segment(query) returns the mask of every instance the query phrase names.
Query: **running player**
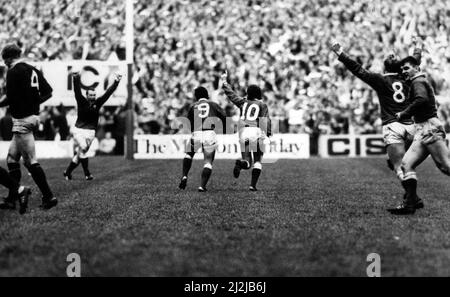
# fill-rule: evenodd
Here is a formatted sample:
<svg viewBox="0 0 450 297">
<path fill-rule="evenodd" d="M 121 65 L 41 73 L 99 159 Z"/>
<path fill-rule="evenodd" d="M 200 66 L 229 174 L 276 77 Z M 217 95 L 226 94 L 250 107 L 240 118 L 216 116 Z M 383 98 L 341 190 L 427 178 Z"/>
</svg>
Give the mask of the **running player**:
<svg viewBox="0 0 450 297">
<path fill-rule="evenodd" d="M 197 191 L 202 192 L 207 192 L 206 186 L 211 176 L 217 145 L 217 140 L 216 131 L 223 133 L 223 125 L 227 119 L 224 111 L 217 103 L 210 101 L 208 91 L 203 87 L 199 87 L 195 89 L 194 94 L 196 101 L 191 107 L 188 114 L 192 135 L 186 146 L 185 155 L 182 168 L 182 177 L 179 186 L 179 188 L 184 190 L 187 186 L 188 174 L 190 170 L 194 156 L 199 149 L 203 150 L 205 164 L 201 176 L 201 184 Z"/>
<path fill-rule="evenodd" d="M 240 97 L 233 91 L 227 80 L 228 75 L 226 71 L 221 77 L 221 85 L 228 99 L 240 109 L 241 121 L 239 128 L 239 138 L 240 142 L 242 159 L 236 160 L 235 166 L 233 172 L 235 178 L 239 178 L 241 170 L 248 170 L 253 167 L 251 182 L 249 189 L 251 191 L 257 191 L 257 183 L 262 171 L 262 159 L 264 154 L 265 140 L 271 136 L 271 126 L 268 107 L 262 100 L 262 91 L 257 85 L 250 85 L 247 89 L 247 98 Z"/>
<path fill-rule="evenodd" d="M 404 174 L 403 185 L 406 191 L 406 200 L 401 205 L 394 209 L 389 210 L 392 214 L 399 215 L 403 215 L 414 214 L 416 209 L 415 204 L 415 200 L 417 189 L 417 176 L 415 170 L 430 154 L 439 170 L 446 175 L 450 177 L 450 164 L 449 151 L 445 141 L 446 135 L 444 127 L 442 123 L 437 116 L 437 105 L 433 88 L 427 79 L 425 74 L 420 71 L 420 62 L 414 57 L 410 56 L 401 61 L 401 65 L 402 73 L 407 77 L 411 84 L 410 92 L 409 96 L 412 103 L 408 108 L 396 114 L 397 118 L 401 120 L 405 118 L 413 118 L 415 122 L 416 132 L 413 143 L 405 155 L 402 161 L 402 167 Z"/>
<path fill-rule="evenodd" d="M 121 75 L 117 75 L 114 82 L 106 91 L 103 95 L 97 98 L 95 88 L 88 88 L 86 91 L 86 97 L 82 95 L 80 74 L 74 71 L 73 76 L 75 98 L 77 102 L 78 110 L 78 117 L 73 131 L 74 147 L 74 156 L 63 174 L 66 180 L 72 180 L 72 173 L 78 166 L 81 163 L 85 176 L 85 180 L 93 180 L 93 177 L 89 170 L 89 160 L 87 154 L 92 143 L 95 137 L 96 131 L 98 124 L 100 109 L 103 105 L 111 96 L 117 88 L 122 77 Z"/>
<path fill-rule="evenodd" d="M 409 90 L 409 86 L 400 72 L 399 61 L 393 54 L 388 56 L 384 62 L 385 74 L 371 72 L 365 69 L 357 62 L 349 57 L 343 50 L 339 42 L 332 45 L 333 50 L 347 69 L 360 79 L 369 85 L 377 94 L 379 100 L 383 130 L 383 136 L 389 158 L 389 162 L 400 181 L 402 181 L 404 176 L 401 166 L 401 162 L 407 148 L 411 143 L 415 133 L 415 129 L 411 117 L 405 117 L 400 120 L 396 117 L 396 113 L 400 112 L 408 107 L 410 103 L 408 99 Z M 415 47 L 414 52 L 414 56 L 420 61 L 422 52 L 420 43 L 415 39 L 413 43 Z M 417 197 L 416 208 L 423 208 L 423 202 Z"/>
<path fill-rule="evenodd" d="M 39 116 L 40 104 L 51 98 L 53 90 L 39 70 L 21 60 L 21 50 L 16 44 L 6 45 L 2 52 L 2 57 L 8 67 L 6 83 L 6 99 L 0 103 L 0 107 L 9 106 L 13 120 L 13 138 L 10 145 L 7 159 L 7 163 L 10 175 L 19 185 L 21 178 L 20 158 L 23 158 L 24 164 L 42 193 L 42 203 L 41 208 L 45 209 L 49 209 L 57 205 L 57 200 L 54 196 L 48 184 L 46 176 L 44 171 L 38 162 L 35 151 L 35 141 L 33 133 L 39 124 Z"/>
</svg>

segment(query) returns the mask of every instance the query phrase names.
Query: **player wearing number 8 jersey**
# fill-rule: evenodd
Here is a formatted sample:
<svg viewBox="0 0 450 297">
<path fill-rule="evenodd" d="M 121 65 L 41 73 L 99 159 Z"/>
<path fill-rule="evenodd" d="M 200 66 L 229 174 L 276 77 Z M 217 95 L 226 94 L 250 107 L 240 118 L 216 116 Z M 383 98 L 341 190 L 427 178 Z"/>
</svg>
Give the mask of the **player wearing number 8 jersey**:
<svg viewBox="0 0 450 297">
<path fill-rule="evenodd" d="M 51 98 L 53 90 L 39 70 L 21 60 L 20 61 L 21 51 L 17 45 L 12 44 L 5 47 L 2 52 L 2 57 L 8 67 L 6 83 L 6 99 L 0 103 L 0 107 L 9 106 L 13 120 L 13 137 L 8 151 L 7 164 L 11 176 L 19 185 L 21 178 L 20 158 L 23 158 L 24 164 L 42 193 L 42 209 L 49 209 L 57 205 L 57 201 L 52 192 L 47 182 L 46 176 L 36 157 L 35 148 L 35 142 L 33 133 L 39 124 L 39 118 L 40 104 Z"/>
<path fill-rule="evenodd" d="M 257 191 L 256 186 L 262 170 L 262 159 L 264 154 L 265 142 L 271 135 L 271 126 L 268 107 L 262 100 L 262 93 L 260 88 L 255 85 L 250 85 L 247 89 L 247 98 L 238 96 L 227 82 L 227 73 L 225 72 L 221 78 L 221 84 L 224 91 L 229 100 L 235 104 L 240 110 L 239 136 L 241 148 L 242 159 L 237 160 L 233 171 L 234 177 L 238 178 L 241 170 L 249 170 L 253 165 L 251 184 L 249 188 L 252 191 Z"/>
<path fill-rule="evenodd" d="M 188 114 L 192 135 L 186 146 L 185 152 L 186 154 L 183 163 L 182 176 L 179 188 L 184 190 L 187 186 L 188 174 L 192 165 L 192 161 L 197 151 L 201 149 L 204 155 L 205 162 L 201 177 L 201 186 L 198 188 L 199 192 L 207 192 L 206 186 L 212 173 L 212 168 L 215 156 L 217 145 L 217 140 L 216 131 L 223 134 L 223 126 L 226 120 L 226 115 L 222 108 L 216 103 L 209 100 L 209 95 L 207 91 L 204 87 L 199 87 L 195 89 L 194 94 L 197 101 L 190 107 Z"/>
<path fill-rule="evenodd" d="M 377 94 L 379 101 L 381 116 L 383 127 L 383 136 L 389 158 L 389 162 L 398 177 L 402 182 L 404 175 L 400 165 L 407 148 L 411 143 L 414 137 L 415 129 L 411 117 L 405 117 L 400 120 L 396 117 L 397 113 L 402 111 L 408 107 L 410 103 L 408 96 L 410 87 L 403 76 L 400 72 L 400 68 L 399 59 L 392 54 L 387 57 L 384 62 L 385 73 L 376 73 L 366 70 L 356 61 L 352 59 L 344 52 L 340 44 L 337 43 L 332 46 L 332 50 L 338 55 L 339 59 L 351 73 L 369 85 Z M 415 43 L 414 56 L 417 60 L 421 61 L 421 48 Z M 423 207 L 422 202 L 418 199 L 417 208 Z"/>
</svg>

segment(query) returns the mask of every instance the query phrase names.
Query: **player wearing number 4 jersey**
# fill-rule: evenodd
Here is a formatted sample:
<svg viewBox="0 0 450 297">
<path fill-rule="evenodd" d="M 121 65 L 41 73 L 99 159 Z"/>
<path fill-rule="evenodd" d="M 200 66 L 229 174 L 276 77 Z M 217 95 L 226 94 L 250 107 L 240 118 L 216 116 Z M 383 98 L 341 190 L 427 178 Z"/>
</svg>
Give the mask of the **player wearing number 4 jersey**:
<svg viewBox="0 0 450 297">
<path fill-rule="evenodd" d="M 9 106 L 13 120 L 13 136 L 8 153 L 7 162 L 10 176 L 20 185 L 21 175 L 20 159 L 22 158 L 25 166 L 42 193 L 42 209 L 49 209 L 57 205 L 57 200 L 54 196 L 47 182 L 46 176 L 36 157 L 34 133 L 39 124 L 39 118 L 40 104 L 51 98 L 53 90 L 39 70 L 21 60 L 21 49 L 16 45 L 12 44 L 5 47 L 2 52 L 2 56 L 8 68 L 6 83 L 6 99 L 0 103 L 0 107 Z M 26 205 L 22 207 L 26 210 Z"/>
<path fill-rule="evenodd" d="M 225 72 L 221 78 L 221 84 L 224 91 L 229 100 L 235 104 L 240 109 L 241 117 L 241 122 L 239 125 L 239 136 L 241 148 L 242 159 L 237 160 L 233 171 L 234 177 L 238 178 L 241 170 L 249 170 L 253 165 L 251 183 L 249 187 L 250 191 L 257 191 L 256 186 L 262 170 L 262 160 L 264 153 L 265 143 L 271 135 L 271 125 L 269 115 L 268 107 L 262 100 L 262 93 L 260 88 L 256 85 L 252 85 L 247 88 L 247 98 L 238 97 L 227 82 L 227 73 Z"/>
<path fill-rule="evenodd" d="M 218 104 L 210 101 L 208 91 L 203 87 L 199 87 L 195 89 L 194 94 L 197 101 L 191 107 L 188 114 L 192 135 L 186 146 L 186 154 L 183 162 L 182 177 L 179 188 L 184 190 L 187 186 L 188 174 L 192 165 L 192 161 L 197 151 L 201 149 L 204 155 L 205 164 L 201 176 L 201 186 L 198 188 L 199 192 L 207 192 L 206 186 L 212 173 L 212 168 L 215 156 L 217 145 L 217 140 L 216 131 L 223 134 L 223 126 L 226 120 L 225 112 Z"/>
<path fill-rule="evenodd" d="M 398 178 L 402 181 L 404 176 L 401 166 L 403 156 L 405 155 L 406 149 L 411 143 L 414 137 L 415 129 L 411 117 L 405 117 L 400 120 L 396 117 L 397 113 L 402 111 L 408 107 L 410 103 L 408 98 L 409 90 L 409 85 L 401 73 L 399 61 L 393 54 L 388 56 L 384 62 L 385 74 L 371 72 L 363 68 L 359 63 L 352 59 L 344 52 L 340 44 L 337 43 L 332 46 L 332 50 L 338 55 L 339 59 L 350 72 L 370 86 L 377 94 L 380 106 L 384 140 L 389 158 L 389 161 Z M 421 48 L 415 44 L 414 55 L 420 62 L 421 56 Z M 423 204 L 417 196 L 417 208 L 422 208 Z"/>
</svg>

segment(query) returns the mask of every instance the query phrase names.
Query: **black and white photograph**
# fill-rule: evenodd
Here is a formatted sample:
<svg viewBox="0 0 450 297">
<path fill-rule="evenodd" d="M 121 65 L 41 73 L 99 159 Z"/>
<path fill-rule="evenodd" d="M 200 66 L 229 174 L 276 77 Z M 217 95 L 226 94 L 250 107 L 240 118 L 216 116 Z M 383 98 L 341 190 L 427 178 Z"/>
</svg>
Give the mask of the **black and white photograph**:
<svg viewBox="0 0 450 297">
<path fill-rule="evenodd" d="M 450 277 L 450 2 L 446 0 L 77 0 L 0 0 L 0 277 L 141 277 L 174 279 L 173 296 L 277 296 L 273 278 L 338 277 Z"/>
</svg>

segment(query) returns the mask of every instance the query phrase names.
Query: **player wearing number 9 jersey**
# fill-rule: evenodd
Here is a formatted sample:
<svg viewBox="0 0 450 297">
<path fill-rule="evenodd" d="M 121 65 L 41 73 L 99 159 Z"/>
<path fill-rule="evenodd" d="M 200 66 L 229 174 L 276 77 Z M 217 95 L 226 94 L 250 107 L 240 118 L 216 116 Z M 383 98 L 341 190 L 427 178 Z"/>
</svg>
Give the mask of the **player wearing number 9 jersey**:
<svg viewBox="0 0 450 297">
<path fill-rule="evenodd" d="M 264 143 L 267 138 L 271 136 L 271 126 L 268 107 L 262 100 L 262 93 L 260 88 L 255 85 L 250 85 L 247 89 L 247 98 L 240 97 L 235 93 L 227 82 L 227 72 L 221 76 L 222 87 L 228 99 L 240 109 L 241 119 L 239 134 L 241 149 L 242 159 L 236 161 L 233 173 L 235 178 L 238 178 L 241 170 L 249 170 L 253 165 L 251 184 L 249 188 L 252 191 L 257 191 L 256 186 L 262 170 L 262 160 L 264 153 Z"/>
<path fill-rule="evenodd" d="M 198 188 L 199 192 L 207 192 L 206 186 L 212 173 L 212 167 L 214 160 L 217 147 L 217 138 L 216 131 L 223 134 L 223 126 L 226 120 L 226 115 L 222 108 L 216 103 L 209 100 L 209 95 L 207 91 L 204 87 L 199 87 L 195 89 L 194 94 L 197 101 L 190 107 L 188 114 L 192 135 L 190 139 L 187 143 L 185 152 L 186 154 L 183 163 L 182 178 L 178 188 L 185 190 L 187 184 L 188 174 L 190 170 L 195 153 L 200 149 L 203 151 L 205 162 L 201 177 L 201 186 Z"/>
<path fill-rule="evenodd" d="M 23 158 L 24 164 L 30 173 L 42 193 L 42 209 L 49 209 L 56 206 L 57 202 L 47 182 L 46 176 L 36 157 L 35 148 L 35 142 L 33 133 L 39 124 L 39 118 L 40 104 L 49 99 L 52 95 L 52 89 L 40 71 L 34 67 L 20 60 L 21 52 L 20 48 L 16 45 L 12 44 L 5 47 L 2 51 L 2 57 L 8 67 L 6 82 L 6 99 L 0 103 L 0 107 L 9 106 L 13 120 L 13 137 L 8 152 L 7 163 L 9 170 L 11 176 L 20 184 L 21 176 L 20 159 Z"/>
<path fill-rule="evenodd" d="M 408 107 L 410 103 L 408 96 L 409 92 L 409 85 L 401 74 L 400 69 L 399 59 L 393 55 L 389 55 L 384 61 L 385 73 L 376 73 L 366 70 L 356 61 L 350 58 L 343 50 L 339 43 L 332 45 L 332 50 L 338 55 L 339 59 L 350 72 L 370 86 L 377 94 L 379 100 L 383 130 L 383 135 L 389 158 L 389 162 L 399 179 L 403 181 L 403 172 L 401 168 L 401 162 L 406 150 L 405 146 L 409 146 L 414 138 L 415 130 L 412 119 L 407 117 L 401 120 L 397 119 L 396 113 L 402 111 Z M 421 61 L 421 48 L 416 46 L 414 52 L 414 56 Z"/>
</svg>

